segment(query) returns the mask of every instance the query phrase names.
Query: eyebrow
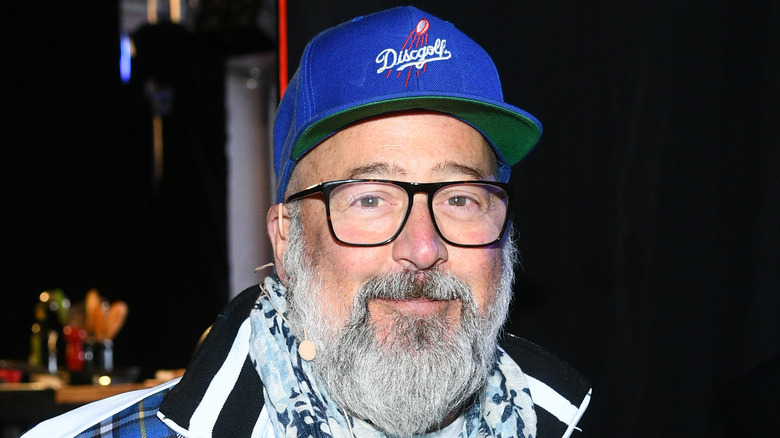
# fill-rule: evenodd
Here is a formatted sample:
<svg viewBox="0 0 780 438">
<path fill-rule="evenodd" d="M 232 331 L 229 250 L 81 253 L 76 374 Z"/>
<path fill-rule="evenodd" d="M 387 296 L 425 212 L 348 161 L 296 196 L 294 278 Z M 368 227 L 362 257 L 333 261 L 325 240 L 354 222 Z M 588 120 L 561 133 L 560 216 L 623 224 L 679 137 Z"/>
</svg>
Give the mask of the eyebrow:
<svg viewBox="0 0 780 438">
<path fill-rule="evenodd" d="M 434 167 L 433 171 L 437 173 L 454 173 L 463 174 L 471 177 L 478 180 L 484 179 L 485 176 L 478 169 L 451 161 L 447 161 Z"/>
<path fill-rule="evenodd" d="M 353 179 L 364 178 L 372 176 L 398 176 L 407 174 L 408 172 L 402 168 L 396 165 L 382 162 L 373 162 L 351 168 L 346 171 L 343 179 Z M 432 168 L 433 173 L 441 174 L 450 173 L 461 174 L 474 179 L 479 180 L 486 178 L 478 169 L 451 161 L 442 163 L 438 164 Z"/>
<path fill-rule="evenodd" d="M 384 176 L 391 175 L 396 176 L 405 174 L 406 172 L 396 165 L 392 165 L 382 162 L 373 162 L 351 168 L 346 171 L 344 175 L 344 179 L 355 179 L 381 175 Z"/>
</svg>

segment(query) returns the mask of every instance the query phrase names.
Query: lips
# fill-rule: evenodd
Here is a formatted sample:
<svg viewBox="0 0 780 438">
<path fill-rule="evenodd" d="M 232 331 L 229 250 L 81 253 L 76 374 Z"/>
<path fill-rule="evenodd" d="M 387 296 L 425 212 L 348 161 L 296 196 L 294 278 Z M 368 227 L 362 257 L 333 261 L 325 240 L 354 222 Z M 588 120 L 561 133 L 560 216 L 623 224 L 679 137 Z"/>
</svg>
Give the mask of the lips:
<svg viewBox="0 0 780 438">
<path fill-rule="evenodd" d="M 438 313 L 444 311 L 450 306 L 454 304 L 454 300 L 436 300 L 425 298 L 413 298 L 401 300 L 376 298 L 374 301 L 383 308 L 393 309 L 397 312 L 421 315 Z"/>
</svg>

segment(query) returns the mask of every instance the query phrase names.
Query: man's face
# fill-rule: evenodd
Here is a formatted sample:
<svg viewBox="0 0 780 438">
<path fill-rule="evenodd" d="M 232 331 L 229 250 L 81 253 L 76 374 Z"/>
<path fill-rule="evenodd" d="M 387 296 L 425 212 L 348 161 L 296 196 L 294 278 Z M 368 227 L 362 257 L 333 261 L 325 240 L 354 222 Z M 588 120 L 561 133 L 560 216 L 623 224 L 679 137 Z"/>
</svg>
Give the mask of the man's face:
<svg viewBox="0 0 780 438">
<path fill-rule="evenodd" d="M 421 182 L 495 179 L 495 156 L 481 134 L 465 123 L 448 116 L 430 113 L 406 113 L 372 119 L 343 129 L 316 147 L 300 161 L 296 168 L 292 183 L 294 191 L 325 181 L 355 178 L 371 178 Z M 450 272 L 467 284 L 473 292 L 473 298 L 479 313 L 484 313 L 494 298 L 502 272 L 502 253 L 498 246 L 482 248 L 462 248 L 446 244 L 435 230 L 427 205 L 426 194 L 417 193 L 408 220 L 399 236 L 392 243 L 376 247 L 353 247 L 336 243 L 328 227 L 324 202 L 320 196 L 300 200 L 300 217 L 305 241 L 321 286 L 319 301 L 331 329 L 341 328 L 349 316 L 355 294 L 366 281 L 380 274 L 396 271 L 422 272 L 436 270 Z M 367 303 L 371 319 L 381 340 L 396 315 L 409 315 L 417 318 L 432 315 L 444 316 L 454 330 L 459 325 L 461 300 L 437 301 L 422 299 L 398 300 L 372 299 Z"/>
<path fill-rule="evenodd" d="M 275 208 L 269 212 L 269 228 L 274 246 L 278 273 L 288 287 L 288 317 L 299 340 L 304 333 L 317 345 L 317 357 L 312 366 L 334 400 L 355 417 L 370 420 L 375 427 L 393 435 L 414 435 L 447 425 L 481 388 L 493 367 L 497 334 L 506 316 L 511 293 L 515 248 L 509 237 L 492 247 L 466 249 L 445 244 L 435 231 L 424 194 L 417 194 L 408 220 L 398 237 L 387 245 L 364 248 L 341 245 L 333 238 L 327 225 L 324 200 L 315 196 L 294 202 L 288 207 L 291 216 L 289 233 L 278 233 Z M 317 147 L 297 165 L 290 192 L 324 181 L 354 178 L 373 178 L 420 182 L 490 180 L 495 172 L 495 160 L 489 147 L 476 131 L 458 120 L 441 115 L 418 113 L 372 119 L 345 129 Z"/>
</svg>

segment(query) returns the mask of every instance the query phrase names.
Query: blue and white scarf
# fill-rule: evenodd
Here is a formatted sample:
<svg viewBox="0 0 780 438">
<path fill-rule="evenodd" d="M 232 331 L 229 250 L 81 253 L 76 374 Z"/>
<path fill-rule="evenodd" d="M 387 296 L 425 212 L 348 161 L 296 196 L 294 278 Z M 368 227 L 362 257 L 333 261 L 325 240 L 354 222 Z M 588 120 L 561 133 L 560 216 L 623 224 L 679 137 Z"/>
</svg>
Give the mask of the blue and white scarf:
<svg viewBox="0 0 780 438">
<path fill-rule="evenodd" d="M 314 373 L 309 363 L 301 359 L 298 353 L 298 344 L 289 327 L 274 309 L 286 312 L 285 288 L 277 281 L 269 276 L 262 285 L 273 300 L 272 304 L 265 294 L 261 295 L 250 315 L 252 330 L 249 354 L 264 384 L 265 405 L 278 437 L 349 437 L 353 432 L 356 437 L 381 437 L 385 435 L 365 422 L 347 415 L 328 395 L 326 390 Z M 500 347 L 496 364 L 482 392 L 464 412 L 460 438 L 484 437 L 519 438 L 532 438 L 536 436 L 536 414 L 525 377 L 519 367 Z"/>
</svg>

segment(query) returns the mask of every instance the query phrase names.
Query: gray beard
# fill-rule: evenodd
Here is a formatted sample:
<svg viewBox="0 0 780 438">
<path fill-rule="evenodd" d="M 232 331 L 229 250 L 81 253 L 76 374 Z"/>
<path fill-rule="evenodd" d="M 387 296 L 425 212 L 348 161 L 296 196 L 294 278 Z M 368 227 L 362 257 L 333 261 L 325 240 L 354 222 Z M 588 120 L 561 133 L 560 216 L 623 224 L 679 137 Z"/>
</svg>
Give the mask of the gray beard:
<svg viewBox="0 0 780 438">
<path fill-rule="evenodd" d="M 382 274 L 367 281 L 356 293 L 350 315 L 343 326 L 336 326 L 328 321 L 323 310 L 324 304 L 319 301 L 321 286 L 315 265 L 304 241 L 297 206 L 291 210 L 291 225 L 288 246 L 283 261 L 289 280 L 287 295 L 289 319 L 298 338 L 302 340 L 304 326 L 308 337 L 316 346 L 318 355 L 312 367 L 334 401 L 355 417 L 369 421 L 376 428 L 390 435 L 411 436 L 439 429 L 450 415 L 463 408 L 483 386 L 494 365 L 498 334 L 506 318 L 510 301 L 516 251 L 511 235 L 505 239 L 503 273 L 495 298 L 481 314 L 478 310 L 470 287 L 453 274 L 441 271 L 404 271 Z M 368 312 L 368 301 L 375 298 L 396 299 L 425 298 L 436 300 L 461 300 L 460 323 L 455 327 L 442 315 L 419 317 L 399 313 L 379 327 Z M 381 341 L 377 337 L 377 332 L 387 333 Z"/>
</svg>

